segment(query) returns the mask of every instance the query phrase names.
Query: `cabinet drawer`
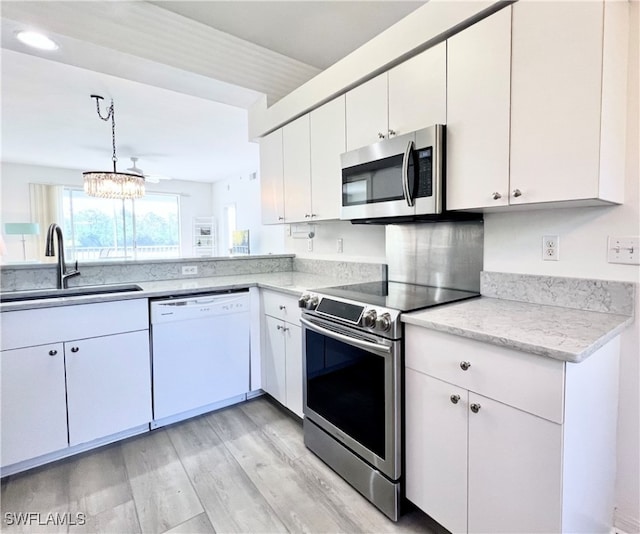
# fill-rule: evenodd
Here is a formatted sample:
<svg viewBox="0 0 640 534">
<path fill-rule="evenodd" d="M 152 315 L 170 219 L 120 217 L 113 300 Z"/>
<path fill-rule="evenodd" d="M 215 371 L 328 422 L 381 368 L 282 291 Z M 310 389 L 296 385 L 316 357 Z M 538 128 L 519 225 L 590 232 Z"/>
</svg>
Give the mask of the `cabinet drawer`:
<svg viewBox="0 0 640 534">
<path fill-rule="evenodd" d="M 555 422 L 563 423 L 564 378 L 564 362 L 447 334 L 411 325 L 406 325 L 406 363 L 407 367 Z"/>
<path fill-rule="evenodd" d="M 2 335 L 1 346 L 2 350 L 39 345 L 74 339 L 82 339 L 132 331 L 148 329 L 148 299 L 127 300 L 87 304 L 6 312 L 2 313 Z"/>
<path fill-rule="evenodd" d="M 301 314 L 298 305 L 298 298 L 294 296 L 272 291 L 263 291 L 263 308 L 266 315 L 281 319 L 293 324 L 299 324 Z"/>
</svg>

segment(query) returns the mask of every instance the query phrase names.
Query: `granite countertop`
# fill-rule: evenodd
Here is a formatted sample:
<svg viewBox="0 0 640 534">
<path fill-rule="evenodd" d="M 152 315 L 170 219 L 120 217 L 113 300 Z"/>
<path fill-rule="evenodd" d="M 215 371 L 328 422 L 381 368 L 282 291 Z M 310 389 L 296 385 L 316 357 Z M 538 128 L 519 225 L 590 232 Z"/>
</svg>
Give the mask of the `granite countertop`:
<svg viewBox="0 0 640 534">
<path fill-rule="evenodd" d="M 292 271 L 284 272 L 249 274 L 175 280 L 140 282 L 135 284 L 141 287 L 142 291 L 67 297 L 52 298 L 11 302 L 0 302 L 0 312 L 53 307 L 142 298 L 151 298 L 186 295 L 211 291 L 220 291 L 244 289 L 254 286 L 275 290 L 298 296 L 306 289 L 325 287 L 341 284 L 343 280 L 335 277 Z"/>
<path fill-rule="evenodd" d="M 579 363 L 621 332 L 634 319 L 630 316 L 581 310 L 485 297 L 479 298 L 402 315 L 403 322 L 509 348 L 515 349 L 572 363 Z"/>
</svg>

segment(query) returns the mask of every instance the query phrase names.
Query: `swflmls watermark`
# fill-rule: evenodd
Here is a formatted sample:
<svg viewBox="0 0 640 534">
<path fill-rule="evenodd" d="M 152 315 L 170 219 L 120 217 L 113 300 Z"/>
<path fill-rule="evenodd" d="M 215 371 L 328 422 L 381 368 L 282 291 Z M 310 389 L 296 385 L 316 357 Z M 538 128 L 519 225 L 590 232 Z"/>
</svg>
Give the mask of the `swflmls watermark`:
<svg viewBox="0 0 640 534">
<path fill-rule="evenodd" d="M 71 512 L 58 513 L 22 512 L 5 512 L 3 515 L 3 521 L 5 525 L 10 526 L 16 525 L 29 526 L 59 526 L 66 525 L 70 526 L 81 525 L 85 525 L 86 521 L 86 514 L 82 512 L 71 513 Z"/>
</svg>

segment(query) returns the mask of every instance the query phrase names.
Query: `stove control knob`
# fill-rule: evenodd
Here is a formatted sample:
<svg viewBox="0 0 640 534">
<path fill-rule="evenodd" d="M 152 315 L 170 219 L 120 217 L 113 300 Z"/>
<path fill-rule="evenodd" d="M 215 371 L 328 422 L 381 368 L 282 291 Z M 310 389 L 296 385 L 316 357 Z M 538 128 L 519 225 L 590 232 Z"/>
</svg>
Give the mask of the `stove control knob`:
<svg viewBox="0 0 640 534">
<path fill-rule="evenodd" d="M 370 328 L 374 328 L 376 324 L 376 320 L 377 314 L 375 310 L 369 310 L 363 315 L 362 322 L 365 327 Z"/>
<path fill-rule="evenodd" d="M 310 296 L 310 298 L 305 302 L 305 306 L 307 310 L 313 310 L 318 306 L 319 300 L 317 296 Z"/>
<path fill-rule="evenodd" d="M 391 318 L 388 313 L 384 313 L 378 317 L 377 317 L 375 325 L 377 330 L 386 331 L 390 330 L 391 326 Z"/>
<path fill-rule="evenodd" d="M 304 294 L 299 298 L 298 303 L 299 308 L 306 308 L 306 305 L 309 300 L 310 300 L 311 296 L 307 294 Z"/>
</svg>

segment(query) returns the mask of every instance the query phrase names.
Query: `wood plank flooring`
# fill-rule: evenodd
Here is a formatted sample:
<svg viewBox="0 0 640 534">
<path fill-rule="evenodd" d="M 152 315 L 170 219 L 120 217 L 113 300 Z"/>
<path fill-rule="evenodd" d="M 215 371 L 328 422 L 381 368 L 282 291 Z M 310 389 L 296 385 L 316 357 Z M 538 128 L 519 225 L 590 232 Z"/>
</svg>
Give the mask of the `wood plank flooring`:
<svg viewBox="0 0 640 534">
<path fill-rule="evenodd" d="M 167 427 L 24 473 L 4 478 L 1 491 L 2 532 L 86 533 L 266 533 L 287 532 L 302 533 L 417 532 L 438 533 L 443 531 L 418 509 L 405 514 L 398 523 L 391 522 L 362 497 L 304 446 L 301 423 L 267 397 L 257 399 Z M 28 525 L 8 524 L 20 513 L 40 513 L 39 520 Z M 45 524 L 49 514 L 57 514 L 67 518 L 66 524 Z M 85 514 L 84 524 L 69 524 L 77 521 L 77 513 Z"/>
</svg>

